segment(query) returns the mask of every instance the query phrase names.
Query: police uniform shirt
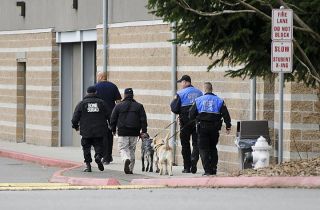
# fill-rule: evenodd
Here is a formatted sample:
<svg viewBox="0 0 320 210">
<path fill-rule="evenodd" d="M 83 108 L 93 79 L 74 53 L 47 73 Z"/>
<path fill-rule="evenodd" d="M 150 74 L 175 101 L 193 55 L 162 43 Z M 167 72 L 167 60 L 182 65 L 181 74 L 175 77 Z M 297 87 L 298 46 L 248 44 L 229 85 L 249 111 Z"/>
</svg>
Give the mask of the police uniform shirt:
<svg viewBox="0 0 320 210">
<path fill-rule="evenodd" d="M 188 87 L 183 89 L 177 92 L 181 101 L 181 107 L 190 106 L 194 103 L 195 99 L 203 95 L 203 93 L 199 90 L 196 88 L 192 86 L 190 86 Z"/>
</svg>

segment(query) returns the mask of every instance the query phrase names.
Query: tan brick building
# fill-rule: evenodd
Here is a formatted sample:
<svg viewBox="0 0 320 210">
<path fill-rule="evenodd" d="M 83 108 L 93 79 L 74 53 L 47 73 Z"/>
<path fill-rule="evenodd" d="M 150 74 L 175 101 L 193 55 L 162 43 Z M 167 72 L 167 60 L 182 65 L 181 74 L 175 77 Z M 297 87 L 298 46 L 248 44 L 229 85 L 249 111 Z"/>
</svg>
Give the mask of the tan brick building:
<svg viewBox="0 0 320 210">
<path fill-rule="evenodd" d="M 101 1 L 95 0 L 88 2 L 79 0 L 78 9 L 73 8 L 72 1 L 57 0 L 55 4 L 50 1 L 26 0 L 26 16 L 22 18 L 14 1 L 5 0 L 0 3 L 1 8 L 6 7 L 10 13 L 0 13 L 0 135 L 1 140 L 51 146 L 78 146 L 80 137 L 71 130 L 71 116 L 75 105 L 82 97 L 87 86 L 94 83 L 96 71 L 102 70 L 102 16 Z M 143 6 L 146 0 L 119 0 L 110 2 L 109 15 L 108 79 L 117 85 L 122 93 L 124 88 L 130 87 L 134 89 L 136 99 L 144 104 L 147 113 L 150 135 L 154 134 L 171 122 L 169 104 L 172 98 L 171 74 L 172 68 L 171 38 L 170 25 L 149 15 Z M 197 57 L 190 55 L 187 46 L 179 46 L 177 52 L 177 78 L 186 73 L 190 75 L 195 86 L 201 88 L 204 81 L 212 81 L 215 92 L 225 100 L 231 114 L 233 127 L 232 134 L 227 136 L 222 130 L 219 144 L 220 168 L 229 171 L 239 167 L 237 149 L 234 143 L 236 131 L 236 122 L 240 120 L 248 120 L 250 116 L 250 80 L 225 78 L 223 73 L 230 68 L 226 66 L 214 68 L 211 72 L 207 72 L 206 68 L 210 61 L 205 57 Z M 303 85 L 292 82 L 285 84 L 284 107 L 284 159 L 298 159 L 297 149 L 304 158 L 320 155 L 320 113 L 319 90 L 307 88 Z M 278 119 L 278 84 L 276 76 L 272 81 L 257 80 L 257 108 L 256 113 L 257 119 L 268 119 L 273 148 L 272 155 L 276 156 Z M 177 162 L 181 163 L 179 138 L 176 154 Z M 40 8 L 45 10 L 44 14 L 31 13 Z M 1 23 L 5 19 L 12 19 L 12 24 Z M 132 7 L 136 7 L 136 12 L 126 13 Z M 53 14 L 51 18 L 46 17 L 46 14 Z M 115 145 L 115 156 L 118 153 Z"/>
</svg>

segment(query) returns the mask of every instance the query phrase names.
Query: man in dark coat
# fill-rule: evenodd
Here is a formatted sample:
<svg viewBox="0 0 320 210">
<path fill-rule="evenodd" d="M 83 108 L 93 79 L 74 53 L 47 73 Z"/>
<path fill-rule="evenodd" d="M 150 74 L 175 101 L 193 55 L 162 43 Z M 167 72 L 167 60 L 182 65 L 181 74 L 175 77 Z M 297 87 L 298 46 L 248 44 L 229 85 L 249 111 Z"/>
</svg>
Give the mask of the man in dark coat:
<svg viewBox="0 0 320 210">
<path fill-rule="evenodd" d="M 97 77 L 97 83 L 95 86 L 97 90 L 97 93 L 98 97 L 104 100 L 107 106 L 108 110 L 112 111 L 115 106 L 116 103 L 120 102 L 121 98 L 118 87 L 113 83 L 109 81 L 107 81 L 107 76 L 106 72 L 98 72 Z M 113 141 L 113 137 L 112 133 L 108 128 L 106 135 L 103 140 L 103 163 L 107 165 L 108 164 L 113 161 L 112 155 Z"/>
<path fill-rule="evenodd" d="M 117 132 L 119 137 L 118 140 L 118 146 L 122 160 L 124 161 L 124 172 L 127 174 L 132 174 L 134 166 L 135 160 L 135 152 L 137 140 L 139 135 L 147 132 L 147 119 L 145 111 L 143 105 L 137 102 L 133 98 L 133 91 L 130 87 L 124 90 L 124 100 L 120 103 L 116 105 L 111 115 L 111 122 L 110 120 L 111 129 L 114 134 Z"/>
<path fill-rule="evenodd" d="M 91 172 L 91 164 L 92 160 L 91 155 L 91 147 L 93 146 L 95 151 L 95 155 L 94 157 L 100 171 L 104 171 L 104 167 L 101 160 L 103 153 L 102 149 L 103 147 L 103 138 L 106 134 L 107 130 L 107 121 L 109 117 L 110 113 L 106 106 L 105 102 L 96 95 L 96 89 L 93 85 L 87 88 L 87 94 L 84 98 L 76 107 L 73 115 L 72 122 L 72 126 L 77 132 L 80 126 L 80 135 L 82 136 L 81 143 L 83 149 L 84 161 L 86 164 L 86 168 L 83 172 Z"/>
</svg>

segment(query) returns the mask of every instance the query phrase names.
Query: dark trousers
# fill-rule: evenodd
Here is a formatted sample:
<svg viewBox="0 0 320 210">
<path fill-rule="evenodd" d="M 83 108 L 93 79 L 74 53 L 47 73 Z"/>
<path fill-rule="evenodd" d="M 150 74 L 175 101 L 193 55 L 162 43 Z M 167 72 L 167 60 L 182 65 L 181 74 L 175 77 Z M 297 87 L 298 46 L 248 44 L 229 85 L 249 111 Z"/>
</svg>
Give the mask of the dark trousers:
<svg viewBox="0 0 320 210">
<path fill-rule="evenodd" d="M 96 137 L 94 138 L 83 138 L 81 139 L 81 143 L 83 150 L 84 162 L 87 163 L 91 163 L 92 161 L 91 152 L 91 148 L 93 145 L 95 152 L 95 157 L 94 155 L 95 161 L 96 163 L 101 162 L 102 154 L 103 137 Z"/>
<path fill-rule="evenodd" d="M 216 174 L 217 169 L 218 157 L 218 152 L 216 146 L 218 142 L 219 136 L 219 130 L 214 127 L 208 126 L 201 126 L 201 123 L 198 129 L 198 137 L 199 142 L 198 142 L 201 160 L 205 173 L 212 174 Z"/>
<path fill-rule="evenodd" d="M 190 123 L 189 121 L 183 122 L 185 121 L 180 121 L 180 126 L 182 129 L 180 132 L 180 137 L 182 148 L 182 153 L 184 165 L 184 169 L 190 169 L 192 165 L 196 165 L 199 159 L 199 150 L 198 146 L 197 135 L 195 125 L 195 123 Z M 190 135 L 192 138 L 192 151 L 191 153 L 190 140 Z"/>
<path fill-rule="evenodd" d="M 107 162 L 111 162 L 112 158 L 113 141 L 113 136 L 111 130 L 107 129 L 107 133 L 105 137 L 104 135 L 103 142 L 103 160 Z"/>
</svg>

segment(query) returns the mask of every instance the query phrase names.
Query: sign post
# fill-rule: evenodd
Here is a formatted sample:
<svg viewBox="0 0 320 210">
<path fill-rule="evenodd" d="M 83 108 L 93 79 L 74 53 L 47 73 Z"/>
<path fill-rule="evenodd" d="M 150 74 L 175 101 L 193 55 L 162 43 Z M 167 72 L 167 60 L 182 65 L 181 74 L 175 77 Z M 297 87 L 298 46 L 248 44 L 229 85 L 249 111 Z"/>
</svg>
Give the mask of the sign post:
<svg viewBox="0 0 320 210">
<path fill-rule="evenodd" d="M 284 10 L 282 6 L 280 9 L 272 9 L 272 29 L 271 36 L 272 40 L 271 53 L 271 70 L 275 73 L 279 73 L 279 121 L 278 144 L 278 164 L 281 164 L 283 160 L 283 93 L 284 77 L 284 73 L 292 73 L 292 67 L 293 47 L 292 43 L 293 33 L 293 11 L 290 9 L 285 9 Z"/>
</svg>

